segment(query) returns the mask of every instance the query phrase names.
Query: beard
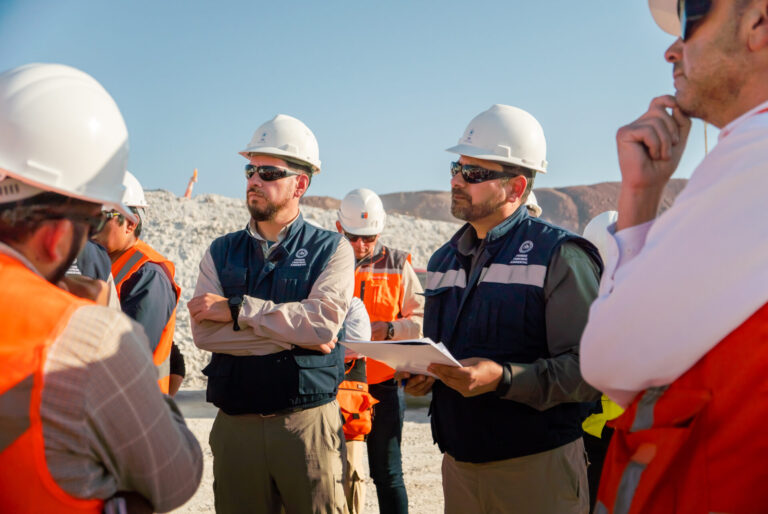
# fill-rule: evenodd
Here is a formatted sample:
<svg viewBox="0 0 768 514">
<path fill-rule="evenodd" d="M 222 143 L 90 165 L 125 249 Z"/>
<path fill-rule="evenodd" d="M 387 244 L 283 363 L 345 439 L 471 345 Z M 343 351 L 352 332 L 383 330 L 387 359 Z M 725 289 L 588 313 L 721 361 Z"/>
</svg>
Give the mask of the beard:
<svg viewBox="0 0 768 514">
<path fill-rule="evenodd" d="M 247 207 L 254 222 L 271 221 L 275 218 L 276 214 L 292 199 L 289 197 L 277 202 L 272 202 L 266 199 L 266 197 L 259 195 L 264 201 L 264 205 L 260 207 L 247 200 Z M 251 189 L 247 191 L 259 194 L 255 189 Z"/>
<path fill-rule="evenodd" d="M 473 205 L 471 197 L 462 193 L 456 191 L 452 191 L 451 202 L 451 214 L 458 219 L 469 222 L 484 218 L 492 214 L 506 203 L 506 198 L 496 199 L 492 198 Z"/>
<path fill-rule="evenodd" d="M 54 269 L 48 278 L 49 282 L 56 284 L 63 279 L 70 267 L 75 261 L 85 244 L 86 240 L 83 236 L 85 235 L 85 230 L 81 225 L 73 223 L 73 235 L 68 255 L 60 264 L 56 269 Z"/>
</svg>

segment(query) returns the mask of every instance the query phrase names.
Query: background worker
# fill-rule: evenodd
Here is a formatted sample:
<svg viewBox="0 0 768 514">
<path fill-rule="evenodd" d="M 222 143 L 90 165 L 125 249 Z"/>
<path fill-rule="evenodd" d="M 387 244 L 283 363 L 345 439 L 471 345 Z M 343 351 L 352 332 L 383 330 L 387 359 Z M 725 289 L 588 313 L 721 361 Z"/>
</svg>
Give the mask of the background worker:
<svg viewBox="0 0 768 514">
<path fill-rule="evenodd" d="M 124 183 L 125 189 L 123 203 L 130 208 L 138 222 L 133 222 L 115 209 L 107 213 L 109 220 L 103 229 L 93 238 L 106 249 L 112 262 L 112 274 L 115 280 L 121 307 L 124 312 L 143 326 L 149 340 L 154 362 L 158 371 L 158 383 L 162 392 L 166 394 L 170 393 L 170 359 L 175 327 L 176 309 L 181 289 L 174 281 L 175 269 L 173 263 L 160 254 L 140 238 L 143 229 L 142 216 L 147 204 L 142 186 L 132 173 L 126 172 Z"/>
<path fill-rule="evenodd" d="M 628 409 L 614 424 L 614 433 L 601 480 L 597 512 L 765 512 L 768 499 L 765 480 L 768 475 L 768 444 L 764 435 L 768 416 L 768 382 L 764 379 L 768 361 L 768 265 L 768 221 L 765 215 L 765 192 L 768 188 L 768 0 L 723 0 L 701 1 L 651 0 L 651 12 L 659 27 L 676 37 L 664 56 L 672 66 L 675 94 L 654 98 L 644 115 L 618 130 L 616 139 L 622 179 L 616 224 L 610 230 L 607 267 L 582 340 L 582 369 L 586 380 Z M 682 157 L 693 118 L 699 118 L 720 128 L 718 144 L 705 157 L 671 207 L 657 218 L 662 192 Z"/>
<path fill-rule="evenodd" d="M 345 490 L 350 514 L 360 514 L 365 504 L 365 473 L 363 463 L 365 440 L 371 430 L 372 408 L 376 401 L 369 393 L 366 376 L 366 358 L 345 349 L 345 376 L 338 389 L 337 399 L 344 417 L 343 429 L 346 442 L 346 451 Z M 371 329 L 369 317 L 364 305 L 359 298 L 353 297 L 343 326 L 341 342 L 371 341 Z"/>
<path fill-rule="evenodd" d="M 442 471 L 446 513 L 515 512 L 588 513 L 587 480 L 581 425 L 590 402 L 599 398 L 599 393 L 584 382 L 579 371 L 579 341 L 590 303 L 596 294 L 602 264 L 595 248 L 582 238 L 530 215 L 525 205 L 536 173 L 546 172 L 546 145 L 543 130 L 537 120 L 524 110 L 497 104 L 472 119 L 458 145 L 447 150 L 461 157 L 451 165 L 452 215 L 467 222 L 448 243 L 436 251 L 428 263 L 424 335 L 445 344 L 464 367 L 457 368 L 432 364 L 428 369 L 440 380 L 421 375 L 409 378 L 405 391 L 421 395 L 432 389 L 431 418 L 434 438 L 444 455 Z"/>
<path fill-rule="evenodd" d="M 373 340 L 401 340 L 421 337 L 424 303 L 421 285 L 412 267 L 410 254 L 385 246 L 378 240 L 387 220 L 381 199 L 370 189 L 356 189 L 347 194 L 340 205 L 336 227 L 351 243 L 355 256 L 355 296 L 362 300 L 370 316 Z M 378 402 L 373 408 L 373 428 L 367 440 L 369 467 L 377 492 L 381 514 L 408 512 L 408 501 L 402 471 L 401 444 L 405 405 L 403 394 L 394 379 L 394 370 L 385 364 L 371 359 L 366 360 L 369 391 Z"/>
<path fill-rule="evenodd" d="M 347 510 L 343 484 L 345 448 L 341 414 L 336 400 L 337 388 L 344 376 L 344 352 L 334 343 L 348 312 L 353 290 L 354 255 L 348 242 L 338 234 L 314 227 L 302 218 L 298 204 L 320 166 L 319 149 L 313 132 L 297 118 L 281 114 L 261 125 L 242 155 L 246 158 L 247 206 L 252 218 L 244 229 L 215 239 L 202 260 L 194 297 L 188 302 L 194 341 L 197 347 L 214 353 L 204 372 L 208 377 L 207 400 L 220 407 L 209 439 L 214 459 L 214 492 L 217 512 L 280 512 L 281 506 L 289 513 L 343 512 Z"/>
<path fill-rule="evenodd" d="M 125 501 L 114 497 L 121 490 L 140 496 L 146 507 L 163 513 L 183 504 L 195 491 L 202 475 L 202 456 L 198 443 L 170 398 L 165 401 L 156 386 L 157 377 L 142 328 L 119 311 L 76 296 L 55 285 L 106 302 L 106 286 L 96 280 L 89 292 L 85 279 L 78 280 L 79 288 L 64 276 L 89 237 L 104 225 L 102 203 L 130 218 L 131 212 L 120 203 L 128 149 L 127 131 L 120 112 L 109 94 L 90 76 L 66 65 L 31 64 L 0 73 L 0 216 L 0 283 L 4 284 L 0 304 L 0 452 L 0 512 L 102 512 L 106 499 L 115 504 Z"/>
</svg>

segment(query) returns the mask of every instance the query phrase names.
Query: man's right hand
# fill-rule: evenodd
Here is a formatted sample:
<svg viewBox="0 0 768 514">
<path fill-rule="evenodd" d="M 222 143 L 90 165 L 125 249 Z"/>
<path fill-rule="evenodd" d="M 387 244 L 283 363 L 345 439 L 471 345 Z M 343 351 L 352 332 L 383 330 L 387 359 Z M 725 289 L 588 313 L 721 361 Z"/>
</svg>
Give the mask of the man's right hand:
<svg viewBox="0 0 768 514">
<path fill-rule="evenodd" d="M 67 275 L 58 282 L 58 287 L 65 290 L 78 297 L 93 301 L 99 305 L 107 306 L 109 297 L 109 285 L 104 281 L 80 275 Z"/>
<path fill-rule="evenodd" d="M 401 371 L 395 373 L 394 379 L 400 383 L 405 382 L 404 391 L 405 392 L 413 396 L 424 396 L 430 392 L 435 381 L 435 378 L 427 375 L 412 374 L 407 372 L 399 372 Z"/>
<path fill-rule="evenodd" d="M 679 163 L 686 145 L 691 126 L 691 120 L 681 110 L 673 96 L 665 95 L 653 99 L 647 112 L 635 121 L 619 129 L 616 136 L 619 161 L 622 177 L 622 186 L 619 201 L 619 218 L 617 224 L 617 231 L 649 221 L 656 217 L 663 190 Z"/>
</svg>

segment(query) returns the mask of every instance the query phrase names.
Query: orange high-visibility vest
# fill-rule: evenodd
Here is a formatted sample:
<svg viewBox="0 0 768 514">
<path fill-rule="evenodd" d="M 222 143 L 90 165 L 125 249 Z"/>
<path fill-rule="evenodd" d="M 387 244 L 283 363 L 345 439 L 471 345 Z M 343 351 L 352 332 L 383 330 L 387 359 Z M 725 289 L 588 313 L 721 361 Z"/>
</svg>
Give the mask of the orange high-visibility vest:
<svg viewBox="0 0 768 514">
<path fill-rule="evenodd" d="M 97 499 L 86 500 L 73 497 L 58 486 L 47 467 L 40 409 L 44 382 L 43 371 L 48 350 L 65 328 L 75 310 L 92 302 L 77 298 L 51 284 L 10 256 L 0 254 L 0 282 L 4 291 L 0 297 L 0 310 L 2 314 L 0 342 L 0 443 L 0 513 L 101 513 L 103 502 Z"/>
<path fill-rule="evenodd" d="M 147 262 L 151 262 L 161 265 L 171 282 L 176 294 L 176 305 L 167 323 L 162 332 L 160 340 L 153 354 L 153 361 L 158 371 L 158 384 L 163 393 L 168 394 L 170 383 L 170 356 L 175 327 L 176 312 L 181 290 L 174 280 L 175 270 L 174 264 L 141 240 L 138 240 L 135 245 L 120 256 L 112 265 L 112 273 L 119 298 L 123 283 L 127 280 Z"/>
<path fill-rule="evenodd" d="M 397 320 L 401 315 L 400 310 L 403 300 L 404 293 L 403 282 L 403 267 L 406 261 L 411 263 L 411 255 L 382 246 L 381 252 L 373 256 L 372 260 L 355 268 L 355 288 L 354 295 L 362 300 L 368 313 L 371 322 L 379 321 L 390 322 Z M 383 363 L 372 359 L 367 359 L 367 376 L 369 384 L 377 384 L 394 377 L 394 369 Z"/>
<path fill-rule="evenodd" d="M 359 358 L 345 363 L 345 378 L 338 387 L 337 399 L 345 422 L 343 428 L 345 440 L 350 441 L 358 440 L 363 441 L 372 429 L 372 406 L 379 402 L 368 392 L 368 385 L 366 381 L 366 358 Z"/>
<path fill-rule="evenodd" d="M 698 363 L 667 387 L 651 388 L 640 394 L 621 417 L 609 423 L 616 429 L 605 460 L 595 513 L 633 514 L 664 513 L 768 513 L 768 355 L 768 303 L 702 358 Z"/>
</svg>

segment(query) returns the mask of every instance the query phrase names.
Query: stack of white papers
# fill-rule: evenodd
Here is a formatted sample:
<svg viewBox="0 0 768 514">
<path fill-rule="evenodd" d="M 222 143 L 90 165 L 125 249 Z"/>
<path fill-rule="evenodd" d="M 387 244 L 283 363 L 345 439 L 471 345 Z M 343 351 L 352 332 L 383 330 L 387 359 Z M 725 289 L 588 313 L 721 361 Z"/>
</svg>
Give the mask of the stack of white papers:
<svg viewBox="0 0 768 514">
<path fill-rule="evenodd" d="M 342 342 L 340 343 L 352 351 L 385 363 L 397 371 L 403 371 L 411 373 L 434 376 L 426 370 L 430 363 L 461 367 L 460 363 L 452 356 L 447 348 L 441 343 L 435 343 L 428 338 L 411 340 L 387 341 Z"/>
</svg>

